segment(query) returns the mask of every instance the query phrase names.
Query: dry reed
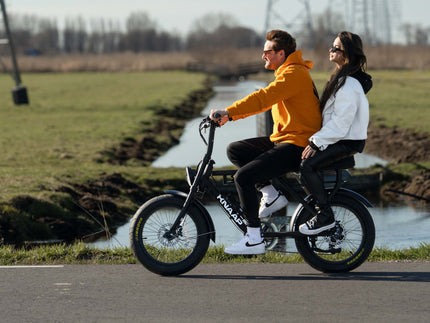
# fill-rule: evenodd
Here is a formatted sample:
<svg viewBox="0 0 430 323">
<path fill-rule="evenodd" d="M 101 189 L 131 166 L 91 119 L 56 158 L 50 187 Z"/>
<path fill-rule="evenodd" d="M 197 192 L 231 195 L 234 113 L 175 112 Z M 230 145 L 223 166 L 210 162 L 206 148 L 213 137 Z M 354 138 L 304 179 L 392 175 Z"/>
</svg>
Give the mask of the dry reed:
<svg viewBox="0 0 430 323">
<path fill-rule="evenodd" d="M 123 53 L 92 55 L 76 55 L 38 56 L 21 56 L 17 58 L 21 72 L 77 72 L 88 71 L 111 72 L 136 72 L 150 70 L 162 70 L 185 69 L 189 63 L 201 62 L 211 64 L 217 64 L 225 66 L 233 66 L 239 64 L 261 62 L 261 49 L 212 49 L 193 52 L 143 53 Z M 368 60 L 368 69 L 407 69 L 426 70 L 430 69 L 430 46 L 403 46 L 391 45 L 387 46 L 370 47 L 365 49 Z M 324 48 L 319 50 L 312 50 L 304 49 L 303 59 L 314 61 L 314 69 L 325 71 L 330 70 L 334 67 L 328 60 L 328 50 Z M 10 71 L 11 63 L 9 57 L 2 57 L 3 62 Z"/>
</svg>

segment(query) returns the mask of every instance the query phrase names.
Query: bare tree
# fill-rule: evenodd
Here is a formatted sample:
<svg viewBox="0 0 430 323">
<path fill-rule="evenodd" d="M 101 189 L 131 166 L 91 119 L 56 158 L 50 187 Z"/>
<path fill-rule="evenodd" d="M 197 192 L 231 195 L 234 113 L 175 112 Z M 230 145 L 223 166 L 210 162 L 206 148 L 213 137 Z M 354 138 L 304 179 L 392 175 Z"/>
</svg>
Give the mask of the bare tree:
<svg viewBox="0 0 430 323">
<path fill-rule="evenodd" d="M 40 19 L 38 25 L 38 32 L 31 38 L 32 48 L 37 49 L 41 53 L 47 53 L 54 54 L 59 52 L 59 33 L 56 21 L 48 19 Z"/>
<path fill-rule="evenodd" d="M 146 12 L 136 12 L 129 15 L 126 21 L 126 30 L 127 32 L 136 31 L 144 31 L 157 28 L 156 27 L 156 22 L 152 20 Z"/>
<path fill-rule="evenodd" d="M 70 18 L 66 19 L 65 28 L 63 32 L 64 50 L 67 53 L 84 53 L 86 48 L 85 47 L 88 35 L 86 29 L 86 25 L 84 20 L 81 16 L 76 18 Z"/>
<path fill-rule="evenodd" d="M 410 24 L 404 24 L 402 27 L 403 32 L 406 40 L 406 44 L 409 45 L 411 45 L 413 42 L 413 26 Z"/>
<path fill-rule="evenodd" d="M 105 25 L 105 27 L 103 37 L 103 52 L 107 53 L 111 53 L 119 51 L 118 50 L 119 42 L 121 35 L 119 24 L 119 23 L 109 20 Z"/>
<path fill-rule="evenodd" d="M 220 13 L 209 13 L 194 21 L 193 26 L 192 30 L 191 28 L 191 33 L 205 33 L 209 34 L 215 32 L 220 26 L 233 27 L 238 25 L 238 24 L 234 16 L 222 12 Z"/>
<path fill-rule="evenodd" d="M 245 48 L 261 46 L 264 40 L 253 30 L 248 28 L 239 26 L 231 15 L 220 13 L 216 14 L 208 14 L 195 21 L 193 28 L 187 38 L 187 49 L 229 48 Z"/>
<path fill-rule="evenodd" d="M 428 27 L 422 27 L 421 25 L 417 24 L 403 24 L 402 28 L 406 41 L 407 45 L 425 45 L 423 46 L 429 45 L 429 40 L 430 28 Z"/>
<path fill-rule="evenodd" d="M 428 43 L 429 37 L 429 28 L 422 28 L 421 26 L 417 26 L 415 30 L 415 44 L 418 45 L 422 45 L 424 46 L 429 45 L 429 41 Z"/>
<path fill-rule="evenodd" d="M 140 52 L 146 50 L 153 51 L 156 41 L 156 23 L 151 19 L 147 13 L 143 12 L 135 12 L 128 17 L 126 21 L 126 34 L 123 39 L 122 44 L 125 50 L 130 50 L 134 52 Z"/>
</svg>

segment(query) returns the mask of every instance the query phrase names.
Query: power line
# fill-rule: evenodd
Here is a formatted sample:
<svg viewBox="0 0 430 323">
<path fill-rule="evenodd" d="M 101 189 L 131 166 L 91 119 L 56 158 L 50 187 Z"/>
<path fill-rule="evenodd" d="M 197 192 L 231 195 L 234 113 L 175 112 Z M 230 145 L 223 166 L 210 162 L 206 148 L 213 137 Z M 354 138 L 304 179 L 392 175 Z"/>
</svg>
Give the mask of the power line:
<svg viewBox="0 0 430 323">
<path fill-rule="evenodd" d="M 335 19 L 339 16 L 342 21 L 345 29 L 358 34 L 367 42 L 371 44 L 388 44 L 393 42 L 393 34 L 395 29 L 398 28 L 400 21 L 400 0 L 329 0 L 326 11 L 320 15 L 325 15 L 328 30 L 336 33 L 342 30 L 337 30 L 341 24 Z M 286 4 L 287 0 L 268 0 L 267 3 L 264 33 L 271 29 L 284 28 L 299 38 L 305 45 L 312 46 L 315 44 L 315 29 L 313 21 L 315 18 L 311 13 L 311 0 L 288 0 L 290 8 L 298 7 L 301 8 L 295 18 L 288 22 L 279 14 L 280 1 Z"/>
<path fill-rule="evenodd" d="M 280 3 L 279 5 L 280 0 L 268 0 L 267 2 L 265 23 L 264 28 L 264 36 L 270 29 L 284 29 L 307 44 L 314 44 L 314 31 L 310 4 L 310 0 L 298 0 L 292 1 L 291 8 L 297 7 L 298 2 L 300 5 L 301 9 L 295 17 L 288 22 L 278 13 L 283 11 L 279 10 Z"/>
</svg>

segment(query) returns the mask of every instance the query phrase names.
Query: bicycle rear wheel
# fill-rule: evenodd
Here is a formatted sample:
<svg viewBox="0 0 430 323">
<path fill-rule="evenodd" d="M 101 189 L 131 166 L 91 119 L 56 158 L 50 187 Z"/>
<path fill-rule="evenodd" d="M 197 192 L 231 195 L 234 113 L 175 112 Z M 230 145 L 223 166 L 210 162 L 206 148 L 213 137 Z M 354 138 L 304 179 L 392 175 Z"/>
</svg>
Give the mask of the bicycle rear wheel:
<svg viewBox="0 0 430 323">
<path fill-rule="evenodd" d="M 181 222 L 179 226 L 174 232 L 169 232 L 183 206 L 184 199 L 180 197 L 169 195 L 163 195 L 154 198 L 145 203 L 136 213 L 132 219 L 129 234 L 131 248 L 134 254 L 141 264 L 151 271 L 161 275 L 179 275 L 188 271 L 195 267 L 202 259 L 206 253 L 210 241 L 207 224 L 197 208 L 190 206 L 184 218 Z"/>
<path fill-rule="evenodd" d="M 324 272 L 348 272 L 358 267 L 366 260 L 373 248 L 375 237 L 375 230 L 373 220 L 367 208 L 357 201 L 347 196 L 342 195 L 332 199 L 331 206 L 335 215 L 336 225 L 333 229 L 328 230 L 318 235 L 301 237 L 294 239 L 297 249 L 307 263 L 317 270 Z M 298 232 L 298 227 L 314 216 L 304 208 L 299 215 L 294 229 Z"/>
</svg>

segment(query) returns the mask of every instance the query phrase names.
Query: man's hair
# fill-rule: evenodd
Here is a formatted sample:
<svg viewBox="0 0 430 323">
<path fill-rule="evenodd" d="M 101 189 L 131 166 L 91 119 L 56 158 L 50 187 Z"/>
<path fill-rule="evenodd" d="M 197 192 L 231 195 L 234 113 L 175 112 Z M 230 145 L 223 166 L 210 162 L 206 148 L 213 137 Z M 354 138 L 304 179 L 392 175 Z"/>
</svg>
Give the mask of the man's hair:
<svg viewBox="0 0 430 323">
<path fill-rule="evenodd" d="M 284 50 L 285 52 L 286 57 L 292 53 L 296 51 L 296 41 L 288 32 L 280 30 L 270 30 L 266 35 L 266 40 L 274 42 L 274 48 L 272 48 L 276 51 Z"/>
</svg>

